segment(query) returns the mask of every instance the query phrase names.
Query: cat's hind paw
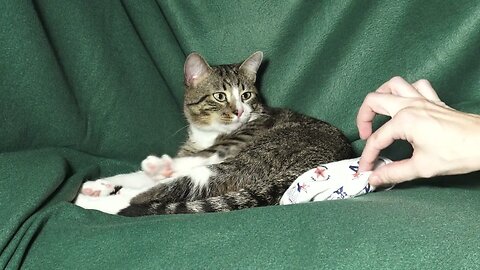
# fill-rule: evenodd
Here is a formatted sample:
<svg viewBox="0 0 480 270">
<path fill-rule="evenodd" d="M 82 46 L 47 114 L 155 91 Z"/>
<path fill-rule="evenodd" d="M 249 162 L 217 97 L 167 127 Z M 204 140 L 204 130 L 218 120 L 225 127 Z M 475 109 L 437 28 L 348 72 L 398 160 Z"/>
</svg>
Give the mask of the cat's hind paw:
<svg viewBox="0 0 480 270">
<path fill-rule="evenodd" d="M 141 166 L 143 171 L 148 175 L 156 179 L 160 180 L 171 177 L 173 173 L 173 161 L 171 157 L 165 154 L 160 157 L 153 156 L 149 156 L 144 160 L 142 161 Z"/>
<path fill-rule="evenodd" d="M 115 193 L 116 189 L 115 185 L 107 181 L 103 180 L 99 179 L 101 180 L 92 181 L 88 181 L 83 184 L 80 193 L 87 196 L 98 197 L 108 196 L 112 194 L 113 193 Z"/>
</svg>

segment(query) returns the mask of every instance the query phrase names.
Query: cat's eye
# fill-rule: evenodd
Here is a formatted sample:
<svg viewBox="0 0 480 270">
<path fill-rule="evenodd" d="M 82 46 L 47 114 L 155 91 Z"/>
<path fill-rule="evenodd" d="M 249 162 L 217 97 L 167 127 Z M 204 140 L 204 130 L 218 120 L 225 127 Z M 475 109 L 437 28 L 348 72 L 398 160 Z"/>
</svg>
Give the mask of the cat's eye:
<svg viewBox="0 0 480 270">
<path fill-rule="evenodd" d="M 217 92 L 213 94 L 213 96 L 217 101 L 222 102 L 226 101 L 226 94 L 222 92 Z"/>
<path fill-rule="evenodd" d="M 252 97 L 252 93 L 250 92 L 244 92 L 241 96 L 242 100 L 244 101 L 248 100 Z"/>
</svg>

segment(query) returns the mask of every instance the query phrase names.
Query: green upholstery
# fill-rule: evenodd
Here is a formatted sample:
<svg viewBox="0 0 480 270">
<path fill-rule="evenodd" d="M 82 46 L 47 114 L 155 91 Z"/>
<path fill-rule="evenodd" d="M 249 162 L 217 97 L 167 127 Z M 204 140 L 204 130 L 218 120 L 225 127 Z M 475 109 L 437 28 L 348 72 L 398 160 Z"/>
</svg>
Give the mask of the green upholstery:
<svg viewBox="0 0 480 270">
<path fill-rule="evenodd" d="M 480 262 L 480 173 L 402 184 L 387 192 L 380 192 L 349 200 L 250 209 L 227 213 L 126 218 L 78 208 L 70 203 L 84 180 L 137 170 L 141 160 L 149 154 L 173 154 L 185 137 L 185 121 L 182 115 L 183 61 L 190 51 L 200 52 L 213 64 L 239 62 L 257 50 L 263 50 L 266 59 L 259 74 L 258 85 L 268 105 L 287 107 L 327 121 L 341 128 L 360 153 L 363 145 L 358 139 L 355 123 L 356 112 L 365 95 L 393 76 L 400 75 L 411 81 L 428 78 L 445 102 L 455 108 L 480 114 L 480 34 L 480 7 L 475 0 L 449 1 L 264 1 L 179 1 L 175 0 L 139 1 L 83 1 L 79 0 L 25 1 L 5 0 L 0 6 L 0 267 L 14 269 L 121 269 L 202 268 L 379 269 L 435 269 L 476 268 Z M 383 154 L 397 160 L 408 156 L 410 149 L 406 144 L 398 143 Z"/>
</svg>

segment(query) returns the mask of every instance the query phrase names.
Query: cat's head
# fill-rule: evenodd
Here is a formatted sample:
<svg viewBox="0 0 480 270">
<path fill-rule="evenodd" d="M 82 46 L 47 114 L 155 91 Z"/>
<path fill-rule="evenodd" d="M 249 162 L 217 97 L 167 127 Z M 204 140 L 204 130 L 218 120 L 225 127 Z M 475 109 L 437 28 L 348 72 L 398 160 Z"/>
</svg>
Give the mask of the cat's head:
<svg viewBox="0 0 480 270">
<path fill-rule="evenodd" d="M 205 131 L 223 132 L 228 133 L 238 128 L 242 125 L 256 118 L 262 109 L 258 92 L 255 86 L 256 76 L 257 71 L 261 63 L 263 56 L 263 52 L 256 52 L 249 57 L 243 62 L 238 64 L 210 66 L 200 54 L 193 53 L 188 56 L 184 65 L 185 87 L 184 110 L 185 115 L 190 124 Z"/>
</svg>

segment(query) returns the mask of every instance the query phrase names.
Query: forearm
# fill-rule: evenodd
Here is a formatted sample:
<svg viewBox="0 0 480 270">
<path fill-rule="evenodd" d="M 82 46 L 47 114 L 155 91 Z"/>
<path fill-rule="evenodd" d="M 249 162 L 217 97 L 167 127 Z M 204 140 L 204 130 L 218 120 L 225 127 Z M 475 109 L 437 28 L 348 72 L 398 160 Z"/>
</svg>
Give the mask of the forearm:
<svg viewBox="0 0 480 270">
<path fill-rule="evenodd" d="M 480 115 L 468 114 L 457 112 L 459 114 L 464 114 L 457 119 L 459 133 L 450 135 L 453 137 L 457 136 L 455 143 L 454 151 L 451 156 L 452 157 L 450 171 L 445 172 L 445 174 L 458 174 L 467 173 L 480 170 Z"/>
</svg>

